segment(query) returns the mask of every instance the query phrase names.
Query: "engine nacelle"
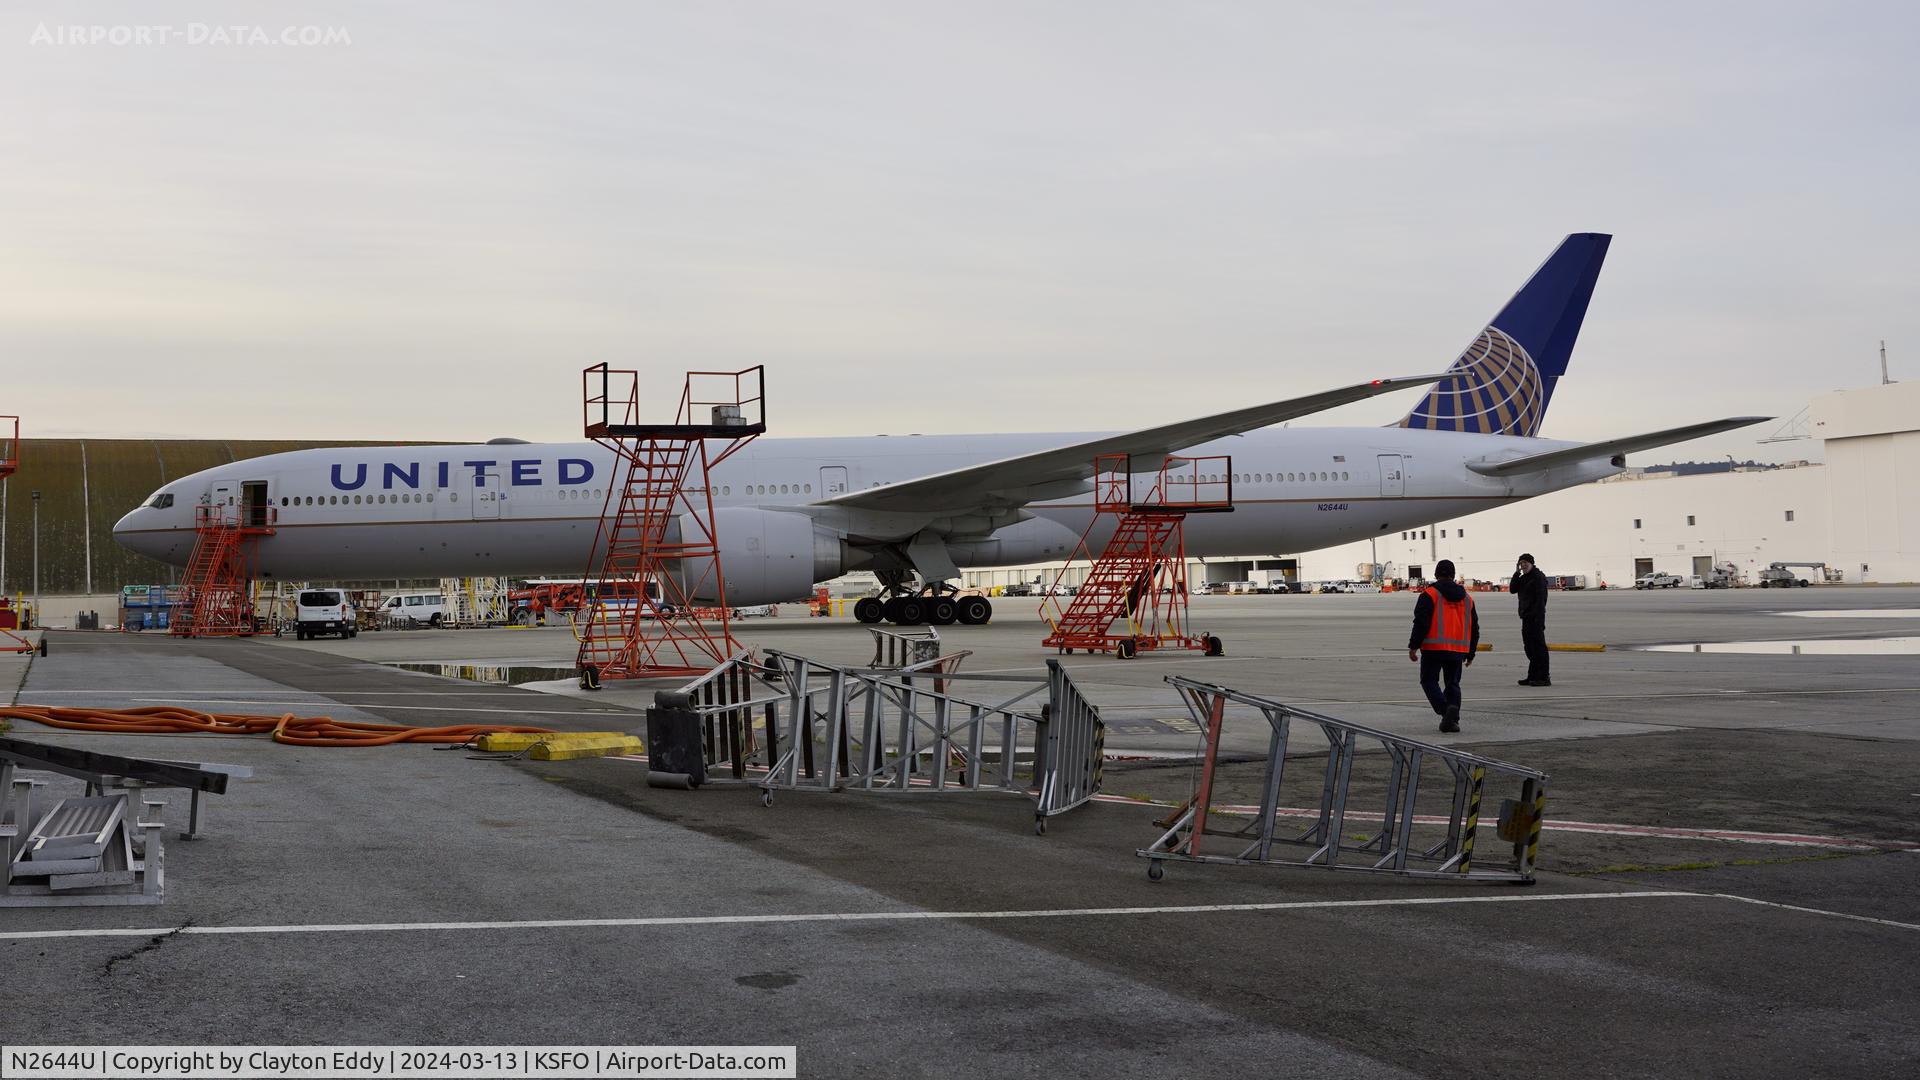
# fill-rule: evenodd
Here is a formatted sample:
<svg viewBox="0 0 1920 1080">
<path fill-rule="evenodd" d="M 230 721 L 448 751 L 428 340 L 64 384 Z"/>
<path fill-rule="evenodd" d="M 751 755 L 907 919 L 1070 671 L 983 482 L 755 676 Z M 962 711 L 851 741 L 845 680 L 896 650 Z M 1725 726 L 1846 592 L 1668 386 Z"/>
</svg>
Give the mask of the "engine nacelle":
<svg viewBox="0 0 1920 1080">
<path fill-rule="evenodd" d="M 714 527 L 725 578 L 726 601 L 730 605 L 755 605 L 806 599 L 815 583 L 842 575 L 845 567 L 845 542 L 839 534 L 818 525 L 810 516 L 799 513 L 736 507 L 715 509 Z M 717 591 L 704 563 L 688 563 L 689 576 L 705 578 L 691 583 L 693 601 L 717 603 Z M 683 516 L 674 522 L 679 536 L 690 540 L 700 534 L 691 519 Z"/>
</svg>

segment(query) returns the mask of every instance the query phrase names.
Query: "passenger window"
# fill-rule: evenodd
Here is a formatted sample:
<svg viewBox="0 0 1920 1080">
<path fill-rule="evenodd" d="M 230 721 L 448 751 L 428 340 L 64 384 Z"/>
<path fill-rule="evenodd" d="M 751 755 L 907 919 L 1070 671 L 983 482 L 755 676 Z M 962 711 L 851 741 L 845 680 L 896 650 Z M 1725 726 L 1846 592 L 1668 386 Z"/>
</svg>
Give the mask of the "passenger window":
<svg viewBox="0 0 1920 1080">
<path fill-rule="evenodd" d="M 805 493 L 811 493 L 811 483 L 804 485 Z M 1787 513 L 1791 514 L 1791 510 Z"/>
<path fill-rule="evenodd" d="M 430 503 L 433 501 L 433 494 L 429 492 L 426 496 L 426 501 Z"/>
<path fill-rule="evenodd" d="M 458 492 L 449 492 L 449 502 L 458 502 Z"/>
</svg>

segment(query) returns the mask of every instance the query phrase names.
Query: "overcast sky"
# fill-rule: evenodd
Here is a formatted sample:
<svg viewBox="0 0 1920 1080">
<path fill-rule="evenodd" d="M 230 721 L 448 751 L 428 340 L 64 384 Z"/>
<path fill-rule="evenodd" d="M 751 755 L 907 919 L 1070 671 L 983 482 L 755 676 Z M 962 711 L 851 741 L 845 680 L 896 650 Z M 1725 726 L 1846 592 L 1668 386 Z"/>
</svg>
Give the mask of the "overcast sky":
<svg viewBox="0 0 1920 1080">
<path fill-rule="evenodd" d="M 1737 413 L 1795 414 L 1815 393 L 1878 381 L 1877 340 L 1887 338 L 1895 377 L 1920 378 L 1914 45 L 1920 10 L 1906 4 L 1517 4 L 819 3 L 465 4 L 19 5 L 0 11 L 0 349 L 8 370 L 1 410 L 21 413 L 26 434 L 448 439 L 579 437 L 579 369 L 603 361 L 644 370 L 669 414 L 682 370 L 767 364 L 773 434 L 1075 430 L 1144 426 L 1387 375 L 1443 370 L 1565 233 L 1616 234 L 1582 337 L 1542 433 L 1591 439 Z M 1771 426 L 1678 448 L 1671 456 L 1809 457 L 1818 444 L 1753 445 Z M 197 40 L 231 27 L 344 29 L 351 43 L 292 45 Z M 1384 424 L 1412 405 L 1412 393 L 1356 405 L 1303 423 Z M 70 28 L 167 25 L 165 44 L 72 43 Z"/>
</svg>

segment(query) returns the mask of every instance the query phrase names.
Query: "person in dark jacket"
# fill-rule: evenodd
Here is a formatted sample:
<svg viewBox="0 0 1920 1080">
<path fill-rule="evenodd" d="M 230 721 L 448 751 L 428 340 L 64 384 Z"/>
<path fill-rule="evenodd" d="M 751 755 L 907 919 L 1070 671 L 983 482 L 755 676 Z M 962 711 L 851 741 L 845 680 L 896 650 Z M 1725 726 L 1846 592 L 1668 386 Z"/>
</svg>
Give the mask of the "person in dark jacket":
<svg viewBox="0 0 1920 1080">
<path fill-rule="evenodd" d="M 1462 671 L 1473 662 L 1480 635 L 1480 621 L 1471 597 L 1455 580 L 1455 565 L 1449 560 L 1442 560 L 1434 567 L 1435 583 L 1422 591 L 1416 605 L 1408 649 L 1409 659 L 1420 663 L 1420 684 L 1436 714 L 1441 717 L 1440 732 L 1459 732 Z"/>
<path fill-rule="evenodd" d="M 1518 559 L 1516 569 L 1510 583 L 1510 592 L 1516 595 L 1521 623 L 1523 647 L 1528 661 L 1527 677 L 1518 680 L 1518 685 L 1542 687 L 1551 685 L 1549 670 L 1549 655 L 1545 638 L 1545 614 L 1548 592 L 1546 576 L 1535 566 L 1532 554 L 1521 554 Z"/>
</svg>

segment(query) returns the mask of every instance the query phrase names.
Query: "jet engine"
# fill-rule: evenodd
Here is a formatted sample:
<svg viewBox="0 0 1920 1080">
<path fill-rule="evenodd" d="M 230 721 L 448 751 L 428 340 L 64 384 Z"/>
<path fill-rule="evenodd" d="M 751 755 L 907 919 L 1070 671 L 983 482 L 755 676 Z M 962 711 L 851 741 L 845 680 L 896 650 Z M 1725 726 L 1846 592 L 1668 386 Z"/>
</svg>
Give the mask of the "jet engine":
<svg viewBox="0 0 1920 1080">
<path fill-rule="evenodd" d="M 726 601 L 730 605 L 754 605 L 806 599 L 815 583 L 842 575 L 846 563 L 844 538 L 804 514 L 742 507 L 715 509 L 714 524 L 725 580 Z M 701 561 L 688 561 L 685 576 L 701 579 L 691 582 L 696 602 L 718 602 L 711 576 Z M 698 529 L 690 518 L 683 516 L 675 521 L 675 530 L 684 541 L 698 539 Z"/>
</svg>

